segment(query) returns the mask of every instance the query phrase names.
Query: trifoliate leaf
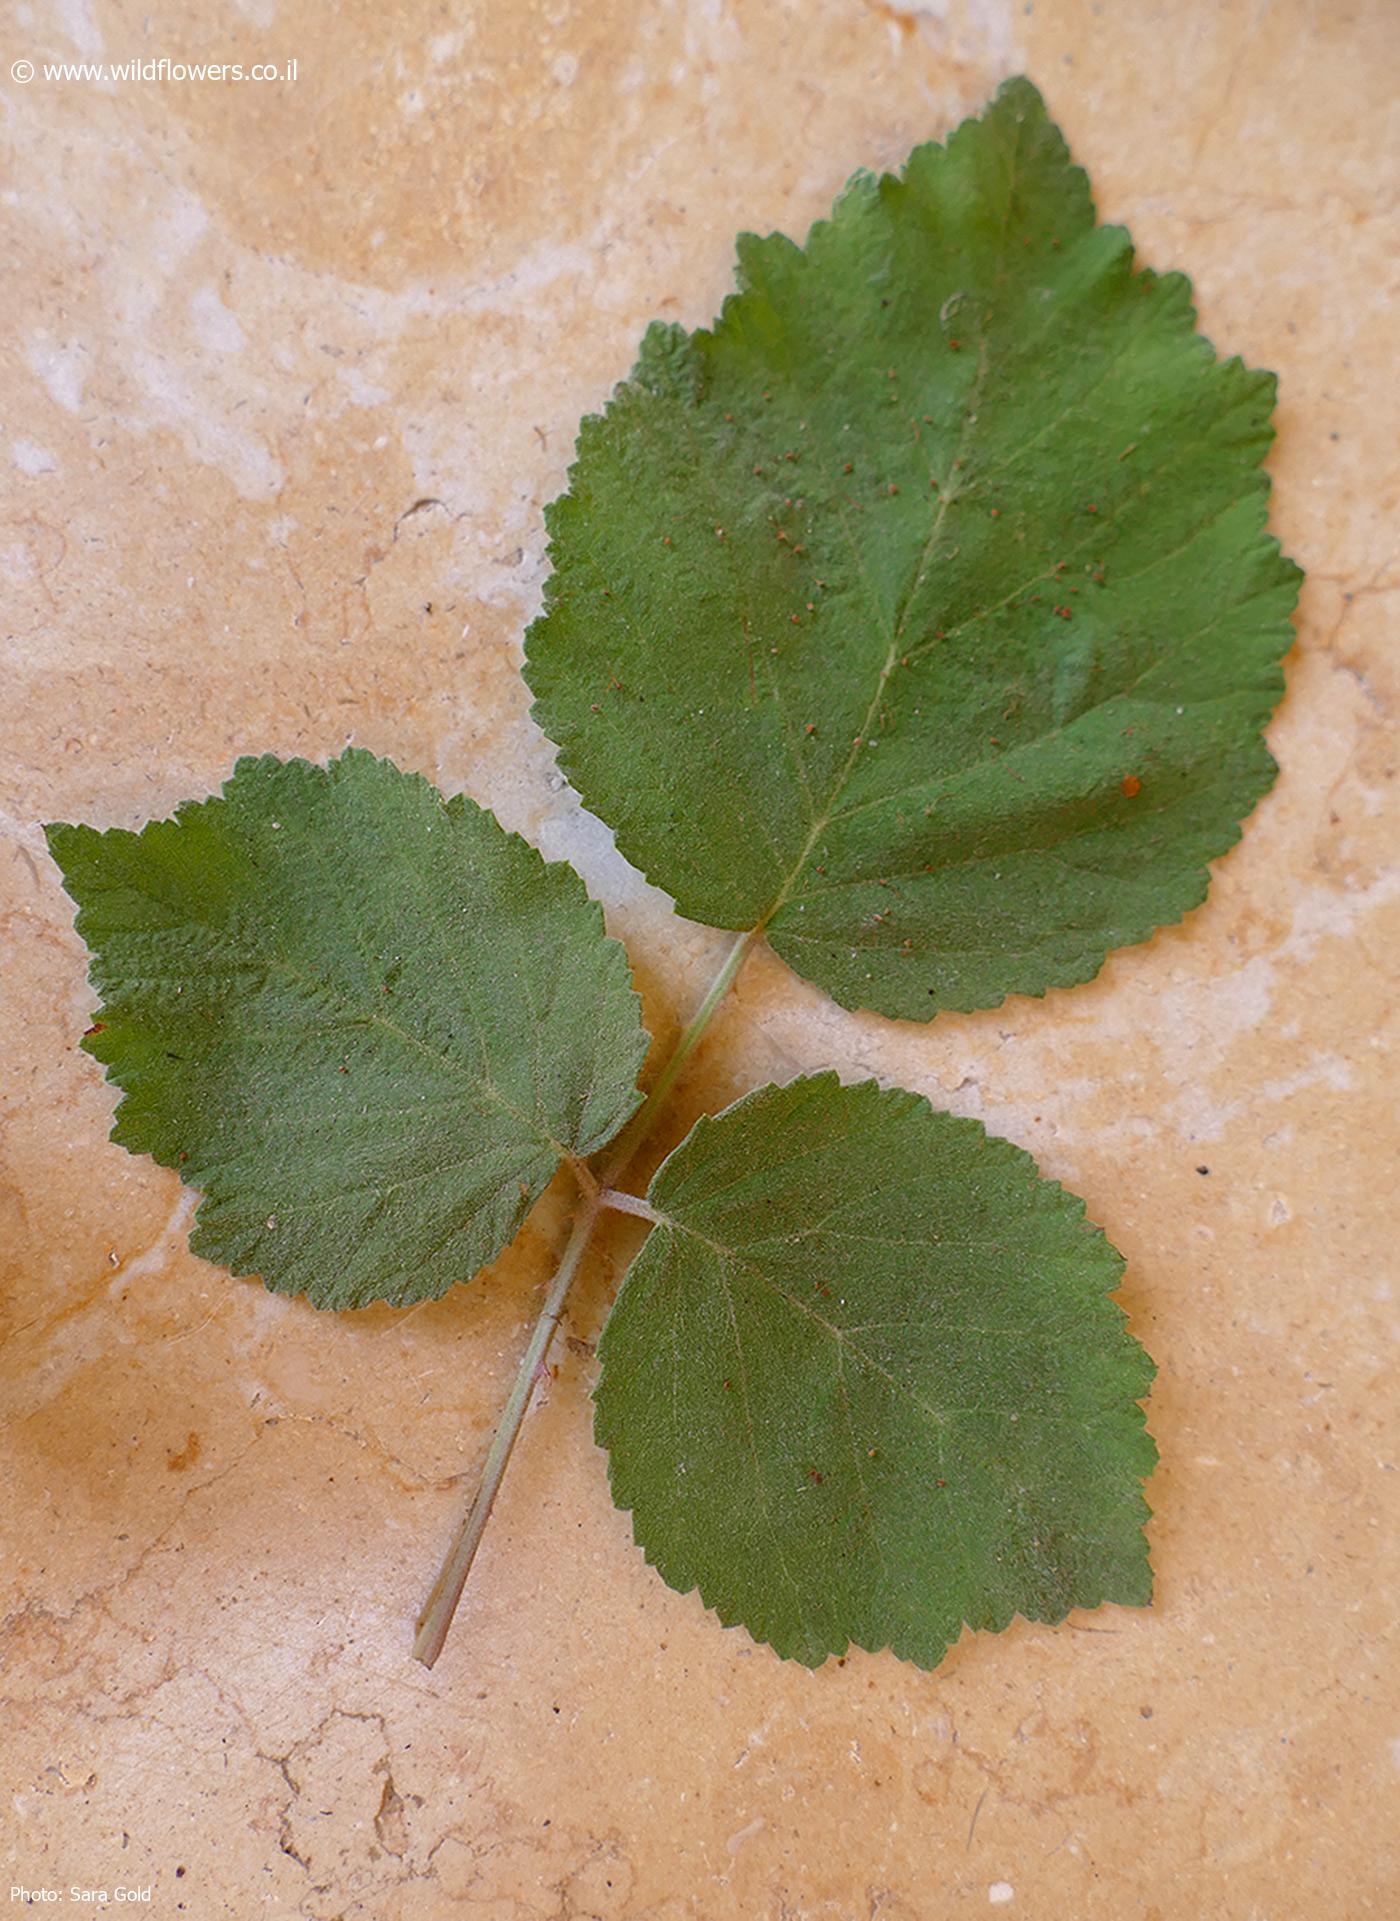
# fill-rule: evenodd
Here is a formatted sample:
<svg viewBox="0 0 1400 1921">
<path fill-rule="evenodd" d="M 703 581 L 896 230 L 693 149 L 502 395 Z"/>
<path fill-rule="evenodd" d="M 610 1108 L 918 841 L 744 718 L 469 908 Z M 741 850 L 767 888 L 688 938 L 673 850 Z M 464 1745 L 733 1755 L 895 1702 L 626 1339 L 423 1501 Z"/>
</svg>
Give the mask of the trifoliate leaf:
<svg viewBox="0 0 1400 1921">
<path fill-rule="evenodd" d="M 1088 979 L 1115 946 L 1139 941 L 1204 898 L 1207 862 L 1227 850 L 1275 771 L 1259 733 L 1280 694 L 1298 573 L 1264 533 L 1274 377 L 1222 361 L 1196 331 L 1186 279 L 1134 271 L 1128 233 L 1096 224 L 1088 187 L 1030 83 L 1016 80 L 946 144 L 917 148 L 901 177 L 858 176 L 802 249 L 780 236 L 739 240 L 739 286 L 711 332 L 653 325 L 631 379 L 582 427 L 569 490 L 547 513 L 554 573 L 527 646 L 536 713 L 585 803 L 614 827 L 620 848 L 692 918 L 731 928 L 763 927 L 777 953 L 844 1004 L 918 1019 Z"/>
<path fill-rule="evenodd" d="M 91 979 L 104 1001 L 85 1045 L 123 1090 L 112 1138 L 173 1168 L 204 1195 L 190 1242 L 198 1253 L 328 1309 L 422 1300 L 468 1278 L 505 1246 L 565 1155 L 587 1156 L 612 1136 L 638 1102 L 634 1083 L 646 1046 L 624 950 L 605 936 L 601 914 L 571 870 L 551 864 L 464 796 L 445 801 L 427 782 L 357 749 L 325 767 L 270 758 L 240 760 L 221 797 L 188 805 L 137 834 L 61 825 L 47 832 L 92 955 Z"/>
<path fill-rule="evenodd" d="M 1109 1298 L 1124 1264 L 1074 1197 L 1039 1176 L 1027 1154 L 913 1095 L 820 1075 L 749 1095 L 719 1116 L 702 1120 L 656 1175 L 647 1199 L 661 1217 L 628 1275 L 602 1337 L 596 1423 L 619 1506 L 632 1511 L 637 1539 L 665 1579 L 784 1654 L 813 1665 L 853 1643 L 933 1666 L 966 1624 L 1000 1629 L 1017 1614 L 1049 1622 L 1104 1601 L 1146 1604 L 1151 1591 L 1140 1484 L 1156 1458 L 1139 1406 L 1154 1370 Z"/>
</svg>

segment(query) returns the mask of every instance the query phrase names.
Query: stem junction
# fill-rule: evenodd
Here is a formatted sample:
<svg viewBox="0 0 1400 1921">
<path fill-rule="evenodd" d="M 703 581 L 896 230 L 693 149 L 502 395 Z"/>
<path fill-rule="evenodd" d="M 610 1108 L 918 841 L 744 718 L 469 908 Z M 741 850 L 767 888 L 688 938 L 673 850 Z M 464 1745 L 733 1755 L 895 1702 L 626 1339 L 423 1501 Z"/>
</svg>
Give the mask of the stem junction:
<svg viewBox="0 0 1400 1921">
<path fill-rule="evenodd" d="M 420 1615 L 413 1650 L 415 1658 L 431 1669 L 440 1655 L 524 1419 L 537 1378 L 563 1314 L 566 1298 L 587 1250 L 600 1212 L 606 1207 L 656 1223 L 660 1218 L 645 1199 L 617 1190 L 612 1184 L 628 1167 L 659 1121 L 666 1101 L 740 971 L 760 932 L 757 928 L 737 935 L 694 1016 L 682 1031 L 650 1092 L 602 1161 L 598 1175 L 585 1161 L 571 1159 L 570 1166 L 579 1190 L 579 1201 L 558 1267 L 548 1287 L 495 1432 L 475 1497 L 454 1539 Z"/>
</svg>

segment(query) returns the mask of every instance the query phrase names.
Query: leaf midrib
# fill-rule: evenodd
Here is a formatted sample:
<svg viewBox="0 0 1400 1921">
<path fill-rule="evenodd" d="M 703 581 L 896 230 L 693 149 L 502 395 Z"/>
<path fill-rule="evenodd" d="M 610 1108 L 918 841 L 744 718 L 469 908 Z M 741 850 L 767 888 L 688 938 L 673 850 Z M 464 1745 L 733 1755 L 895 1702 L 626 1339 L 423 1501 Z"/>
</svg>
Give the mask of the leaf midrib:
<svg viewBox="0 0 1400 1921">
<path fill-rule="evenodd" d="M 937 1435 L 947 1430 L 951 1417 L 1013 1416 L 1020 1422 L 1027 1419 L 1072 1425 L 1069 1417 L 1058 1415 L 1056 1411 L 990 1406 L 933 1408 L 850 1337 L 851 1330 L 838 1326 L 767 1274 L 761 1267 L 735 1249 L 717 1241 L 675 1217 L 661 1215 L 656 1226 L 664 1230 L 684 1234 L 709 1249 L 721 1262 L 721 1280 L 732 1310 L 727 1279 L 723 1275 L 723 1264 L 730 1262 L 746 1271 L 761 1287 L 818 1325 L 833 1341 L 839 1355 L 848 1351 L 860 1365 L 884 1379 L 895 1393 L 902 1396 L 929 1418 Z M 1014 1331 L 959 1326 L 958 1331 L 1005 1335 Z M 743 1349 L 735 1328 L 736 1351 Z M 861 1323 L 862 1328 L 880 1323 Z"/>
<path fill-rule="evenodd" d="M 919 589 L 955 493 L 940 491 L 939 506 L 894 619 L 890 622 L 887 651 L 865 714 L 820 813 L 813 820 L 803 847 L 770 906 L 756 924 L 754 931 L 761 934 L 790 898 L 820 840 L 831 825 L 879 709 L 884 690 L 898 657 L 908 615 Z M 983 338 L 978 373 L 972 387 L 954 459 L 962 457 L 986 371 L 987 349 Z M 842 533 L 849 545 L 872 610 L 878 616 L 879 607 L 839 503 L 836 510 Z"/>
<path fill-rule="evenodd" d="M 387 1018 L 381 1011 L 358 1003 L 328 977 L 319 979 L 302 971 L 283 955 L 251 958 L 245 970 L 266 976 L 279 974 L 316 997 L 329 1001 L 347 1025 L 377 1027 L 401 1043 L 416 1050 L 436 1068 L 450 1070 L 492 1104 L 511 1115 L 529 1135 L 554 1151 L 560 1160 L 576 1160 L 575 1153 L 513 1104 L 488 1076 L 474 1072 L 456 1051 L 437 1052 L 412 1032 Z M 105 979 L 98 984 L 105 1001 L 107 993 L 127 988 L 137 981 L 145 983 L 162 979 L 186 980 L 182 975 L 156 976 L 143 973 Z M 211 969 L 201 976 L 206 979 L 219 978 Z M 468 1005 L 465 1010 L 475 1023 L 475 1012 Z M 196 921 L 190 925 L 204 931 L 204 924 Z"/>
<path fill-rule="evenodd" d="M 961 491 L 952 487 L 939 490 L 939 506 L 890 629 L 886 656 L 862 722 L 819 815 L 814 818 L 800 854 L 769 906 L 752 931 L 761 935 L 790 898 L 823 834 L 827 831 L 867 739 L 899 652 L 906 622 L 946 518 L 948 507 Z M 979 365 L 970 386 L 948 473 L 957 472 L 957 463 L 965 458 L 989 364 L 986 330 L 979 335 Z M 998 246 L 998 280 L 1004 277 L 1004 253 L 1011 206 L 1015 192 L 1022 122 L 1017 117 L 1009 161 L 1005 206 Z M 881 612 L 838 502 L 838 520 L 852 554 L 873 613 L 878 621 Z"/>
</svg>

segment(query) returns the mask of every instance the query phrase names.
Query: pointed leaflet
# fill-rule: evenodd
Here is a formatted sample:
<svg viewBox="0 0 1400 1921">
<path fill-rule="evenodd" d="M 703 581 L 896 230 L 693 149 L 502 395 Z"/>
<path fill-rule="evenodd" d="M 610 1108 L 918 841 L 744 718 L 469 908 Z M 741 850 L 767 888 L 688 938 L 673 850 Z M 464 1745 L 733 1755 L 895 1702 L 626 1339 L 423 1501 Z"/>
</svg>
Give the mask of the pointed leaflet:
<svg viewBox="0 0 1400 1921">
<path fill-rule="evenodd" d="M 1264 533 L 1274 378 L 1216 358 L 1194 328 L 1187 281 L 1133 270 L 1128 234 L 1096 224 L 1087 186 L 1029 82 L 1015 81 L 947 143 L 916 149 L 902 177 L 858 177 L 802 250 L 780 236 L 739 241 L 740 287 L 711 332 L 653 326 L 633 376 L 582 429 L 569 492 L 548 510 L 554 573 L 527 648 L 537 714 L 585 802 L 614 827 L 620 848 L 692 918 L 734 928 L 764 926 L 776 951 L 844 1004 L 917 1019 L 1090 978 L 1115 946 L 1140 940 L 1204 898 L 1207 862 L 1225 851 L 1275 771 L 1259 733 L 1280 693 L 1298 572 Z"/>
<path fill-rule="evenodd" d="M 547 863 L 466 797 L 445 800 L 425 781 L 357 749 L 325 767 L 271 758 L 241 760 L 219 798 L 188 805 L 137 833 L 54 825 L 48 841 L 74 899 L 103 1005 L 85 1045 L 123 1090 L 112 1138 L 173 1168 L 204 1194 L 190 1243 L 198 1253 L 328 1309 L 424 1300 L 467 1278 L 505 1246 L 566 1153 L 584 1157 L 608 1141 L 636 1105 L 635 1076 L 647 1047 L 623 949 L 604 935 L 602 917 L 571 870 Z"/>
<path fill-rule="evenodd" d="M 1156 1460 L 1139 1405 L 1154 1370 L 1109 1296 L 1124 1264 L 1072 1195 L 1038 1176 L 1027 1154 L 913 1095 L 820 1075 L 750 1094 L 718 1117 L 703 1119 L 653 1179 L 648 1201 L 663 1216 L 625 1280 L 602 1340 L 596 1423 L 619 1506 L 632 1510 L 636 1537 L 664 1578 L 786 1655 L 814 1665 L 852 1643 L 935 1665 L 966 1623 L 1001 1628 L 1016 1614 L 1055 1622 L 1073 1607 L 1150 1600 L 1141 1482 Z"/>
</svg>

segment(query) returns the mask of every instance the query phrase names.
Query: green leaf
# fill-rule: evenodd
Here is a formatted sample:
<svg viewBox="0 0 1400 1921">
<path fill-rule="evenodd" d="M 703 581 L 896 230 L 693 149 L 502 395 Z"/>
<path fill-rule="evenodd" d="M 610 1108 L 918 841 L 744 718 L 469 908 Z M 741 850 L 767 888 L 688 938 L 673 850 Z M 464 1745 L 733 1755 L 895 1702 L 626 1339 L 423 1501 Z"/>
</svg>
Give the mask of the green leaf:
<svg viewBox="0 0 1400 1921">
<path fill-rule="evenodd" d="M 329 1309 L 422 1300 L 468 1278 L 505 1246 L 565 1155 L 587 1156 L 608 1141 L 636 1106 L 635 1076 L 647 1047 L 623 949 L 604 935 L 602 916 L 570 869 L 550 864 L 464 796 L 445 801 L 428 783 L 358 749 L 325 767 L 270 758 L 240 760 L 221 797 L 190 805 L 136 833 L 56 825 L 48 842 L 74 900 L 103 1005 L 85 1045 L 123 1090 L 112 1138 L 173 1168 L 204 1194 L 190 1243 L 199 1254 Z"/>
<path fill-rule="evenodd" d="M 618 1505 L 633 1512 L 636 1538 L 671 1587 L 698 1591 L 721 1618 L 811 1666 L 855 1643 L 935 1666 L 963 1626 L 1002 1628 L 1017 1614 L 1047 1622 L 1106 1600 L 1145 1605 L 1151 1592 L 1140 1484 L 1156 1460 L 1139 1405 L 1154 1370 L 1109 1298 L 1124 1264 L 1072 1195 L 1039 1176 L 1027 1154 L 907 1092 L 843 1086 L 829 1073 L 758 1091 L 697 1126 L 656 1175 L 647 1198 L 661 1217 L 628 1275 L 603 1335 L 595 1420 Z"/>
<path fill-rule="evenodd" d="M 554 572 L 527 647 L 536 714 L 585 803 L 614 827 L 620 849 L 695 920 L 765 931 L 778 954 L 844 1004 L 917 1019 L 1089 979 L 1114 947 L 1142 940 L 1204 899 L 1207 863 L 1227 850 L 1275 771 L 1259 733 L 1279 697 L 1299 573 L 1264 532 L 1274 377 L 1216 357 L 1195 326 L 1186 279 L 1134 271 L 1128 234 L 1096 223 L 1087 185 L 1030 83 L 1019 80 L 942 146 L 917 148 L 901 177 L 858 176 L 802 250 L 782 236 L 739 240 L 739 291 L 709 332 L 654 325 L 604 415 L 583 421 L 569 491 L 547 513 Z"/>
</svg>

